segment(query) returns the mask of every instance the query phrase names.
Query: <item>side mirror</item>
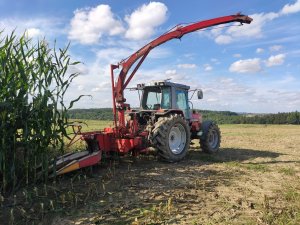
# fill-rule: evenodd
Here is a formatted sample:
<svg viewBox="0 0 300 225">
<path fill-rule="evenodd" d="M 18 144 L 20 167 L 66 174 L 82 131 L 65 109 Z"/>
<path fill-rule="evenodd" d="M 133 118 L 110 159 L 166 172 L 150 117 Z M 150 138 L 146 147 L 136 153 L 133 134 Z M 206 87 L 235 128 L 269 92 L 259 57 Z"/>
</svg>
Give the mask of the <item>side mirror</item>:
<svg viewBox="0 0 300 225">
<path fill-rule="evenodd" d="M 197 95 L 198 99 L 203 99 L 203 91 L 201 89 L 197 91 Z"/>
</svg>

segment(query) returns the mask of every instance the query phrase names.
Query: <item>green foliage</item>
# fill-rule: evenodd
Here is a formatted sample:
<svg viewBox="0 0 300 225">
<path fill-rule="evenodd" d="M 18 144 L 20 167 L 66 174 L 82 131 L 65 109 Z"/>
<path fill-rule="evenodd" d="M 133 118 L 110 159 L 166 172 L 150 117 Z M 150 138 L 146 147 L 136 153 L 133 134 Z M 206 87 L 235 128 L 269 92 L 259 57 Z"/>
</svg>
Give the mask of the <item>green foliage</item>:
<svg viewBox="0 0 300 225">
<path fill-rule="evenodd" d="M 68 115 L 70 119 L 78 119 L 97 120 L 101 120 L 112 121 L 113 119 L 112 109 L 110 108 L 103 108 L 99 109 L 95 108 L 90 108 L 92 109 L 73 109 L 68 111 Z"/>
<path fill-rule="evenodd" d="M 234 112 L 226 111 L 216 111 L 202 110 L 198 110 L 203 116 L 203 120 L 213 120 L 220 124 L 300 124 L 300 113 L 296 111 L 287 113 L 267 114 L 239 114 Z M 112 121 L 113 120 L 112 109 L 110 108 L 94 108 L 90 109 L 73 109 L 68 111 L 68 114 L 71 119 L 103 120 Z"/>
<path fill-rule="evenodd" d="M 208 110 L 200 111 L 203 115 L 203 119 L 210 119 L 215 121 L 220 124 L 300 124 L 300 113 L 296 111 L 294 112 L 285 113 L 269 114 L 239 114 L 234 112 L 224 111 L 206 111 Z"/>
<path fill-rule="evenodd" d="M 68 67 L 77 63 L 72 63 L 70 57 L 67 53 L 68 46 L 64 49 L 53 49 L 49 48 L 45 40 L 39 41 L 35 44 L 24 36 L 18 37 L 13 33 L 9 36 L 4 37 L 0 32 L 0 165 L 1 191 L 12 190 L 22 181 L 28 184 L 32 181 L 37 180 L 39 174 L 45 179 L 47 179 L 49 154 L 55 149 L 63 151 L 64 143 L 64 139 L 67 135 L 66 130 L 66 126 L 68 121 L 67 114 L 67 108 L 64 104 L 64 96 L 73 79 L 78 75 L 77 73 L 69 74 L 67 71 Z M 36 168 L 41 164 L 41 168 L 38 172 Z"/>
<path fill-rule="evenodd" d="M 292 176 L 296 175 L 296 172 L 294 168 L 292 167 L 285 167 L 287 168 L 282 168 L 281 167 L 280 172 L 286 175 Z"/>
</svg>

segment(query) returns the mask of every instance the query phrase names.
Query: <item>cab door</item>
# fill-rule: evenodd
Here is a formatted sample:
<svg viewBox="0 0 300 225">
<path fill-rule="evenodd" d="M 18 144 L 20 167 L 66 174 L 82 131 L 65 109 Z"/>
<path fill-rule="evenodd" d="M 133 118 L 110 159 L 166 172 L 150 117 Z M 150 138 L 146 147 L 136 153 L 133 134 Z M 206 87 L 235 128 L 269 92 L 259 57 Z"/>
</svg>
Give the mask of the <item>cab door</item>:
<svg viewBox="0 0 300 225">
<path fill-rule="evenodd" d="M 188 95 L 187 90 L 181 89 L 175 89 L 175 107 L 178 109 L 182 110 L 186 119 L 189 119 L 190 117 L 189 113 L 188 100 Z"/>
</svg>

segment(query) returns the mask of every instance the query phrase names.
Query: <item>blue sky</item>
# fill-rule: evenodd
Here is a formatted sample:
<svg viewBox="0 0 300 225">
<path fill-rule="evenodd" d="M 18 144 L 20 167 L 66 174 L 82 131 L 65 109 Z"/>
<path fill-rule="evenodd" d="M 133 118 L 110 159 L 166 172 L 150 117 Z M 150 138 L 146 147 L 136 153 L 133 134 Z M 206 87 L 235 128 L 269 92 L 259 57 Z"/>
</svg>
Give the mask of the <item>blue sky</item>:
<svg viewBox="0 0 300 225">
<path fill-rule="evenodd" d="M 195 108 L 214 110 L 227 110 L 239 112 L 279 112 L 300 110 L 300 0 L 274 1 L 264 1 L 260 0 L 244 1 L 225 0 L 221 1 L 176 1 L 172 0 L 164 1 L 130 1 L 52 0 L 10 1 L 0 0 L 0 30 L 4 29 L 7 33 L 16 28 L 16 32 L 21 34 L 26 30 L 28 36 L 34 39 L 46 38 L 50 46 L 54 44 L 54 39 L 62 47 L 71 42 L 70 53 L 73 59 L 84 62 L 70 70 L 82 72 L 74 82 L 68 93 L 67 99 L 71 99 L 81 94 L 92 94 L 92 99 L 86 98 L 77 103 L 76 108 L 111 107 L 111 97 L 109 63 L 116 63 L 125 58 L 153 39 L 179 23 L 186 23 L 234 14 L 238 12 L 251 16 L 254 20 L 251 25 L 224 27 L 192 33 L 183 37 L 181 41 L 173 40 L 153 50 L 136 75 L 129 86 L 133 86 L 141 82 L 148 82 L 152 80 L 170 78 L 175 82 L 187 84 L 194 88 L 202 88 L 204 92 L 204 100 L 192 99 Z M 133 106 L 138 106 L 138 94 L 129 91 L 126 97 Z"/>
</svg>

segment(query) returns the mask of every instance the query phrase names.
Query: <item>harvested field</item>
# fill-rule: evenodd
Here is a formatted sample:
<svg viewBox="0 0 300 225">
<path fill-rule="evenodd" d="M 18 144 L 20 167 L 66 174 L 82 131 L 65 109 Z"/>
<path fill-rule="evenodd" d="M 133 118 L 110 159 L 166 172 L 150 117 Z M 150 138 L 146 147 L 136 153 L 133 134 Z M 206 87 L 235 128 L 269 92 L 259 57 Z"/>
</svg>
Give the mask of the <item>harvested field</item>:
<svg viewBox="0 0 300 225">
<path fill-rule="evenodd" d="M 217 155 L 209 155 L 202 153 L 199 149 L 199 144 L 195 142 L 185 160 L 179 163 L 172 164 L 160 162 L 153 156 L 141 156 L 137 158 L 128 157 L 110 161 L 106 160 L 103 165 L 82 171 L 75 172 L 47 185 L 23 189 L 12 199 L 2 199 L 2 222 L 18 224 L 82 224 L 300 224 L 300 126 L 284 125 L 222 125 L 222 149 Z M 96 126 L 91 124 L 89 130 Z"/>
</svg>

